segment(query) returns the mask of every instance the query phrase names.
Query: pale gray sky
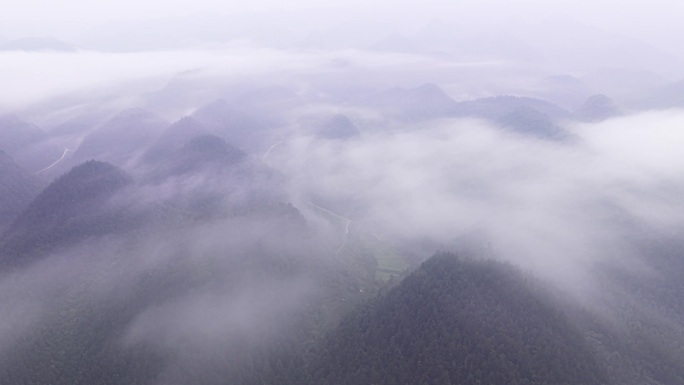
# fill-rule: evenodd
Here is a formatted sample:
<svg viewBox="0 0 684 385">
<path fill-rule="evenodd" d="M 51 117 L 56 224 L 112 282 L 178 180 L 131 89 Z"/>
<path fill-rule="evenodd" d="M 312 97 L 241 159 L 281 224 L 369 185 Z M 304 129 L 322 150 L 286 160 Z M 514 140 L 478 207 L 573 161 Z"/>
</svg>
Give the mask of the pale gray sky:
<svg viewBox="0 0 684 385">
<path fill-rule="evenodd" d="M 684 32 L 680 17 L 684 12 L 684 2 L 670 0 L 632 1 L 600 0 L 522 0 L 513 2 L 508 0 L 462 0 L 457 2 L 445 0 L 427 0 L 419 2 L 406 0 L 387 1 L 333 0 L 324 2 L 309 0 L 290 0 L 286 2 L 270 0 L 235 1 L 207 0 L 105 0 L 96 2 L 88 0 L 3 0 L 0 15 L 0 37 L 9 38 L 28 35 L 53 36 L 64 38 L 76 36 L 99 24 L 114 21 L 186 16 L 201 14 L 217 15 L 256 12 L 286 12 L 300 15 L 302 20 L 291 20 L 300 26 L 308 20 L 315 19 L 321 10 L 336 9 L 342 23 L 345 14 L 352 18 L 364 13 L 380 20 L 390 19 L 416 23 L 436 17 L 443 19 L 453 18 L 463 22 L 505 18 L 540 18 L 550 14 L 565 15 L 585 22 L 639 38 L 658 46 L 676 50 L 679 45 L 679 38 Z"/>
<path fill-rule="evenodd" d="M 615 77 L 610 84 L 621 84 L 635 76 L 628 71 L 647 70 L 655 73 L 646 75 L 645 88 L 663 79 L 674 81 L 683 78 L 684 45 L 680 42 L 684 29 L 678 17 L 684 13 L 684 3 L 665 0 L 618 2 L 610 0 L 461 0 L 456 4 L 447 0 L 425 0 L 419 3 L 407 0 L 332 0 L 322 3 L 312 0 L 226 2 L 219 0 L 102 0 L 0 0 L 0 41 L 23 37 L 54 37 L 96 52 L 87 51 L 78 56 L 47 53 L 26 54 L 6 51 L 0 61 L 0 84 L 6 86 L 0 96 L 0 109 L 14 109 L 64 94 L 106 88 L 116 84 L 148 79 L 147 87 L 158 87 L 174 74 L 188 69 L 221 67 L 245 73 L 261 67 L 291 68 L 283 63 L 297 63 L 310 70 L 321 66 L 319 48 L 343 51 L 349 48 L 368 48 L 394 31 L 415 37 L 416 51 L 400 51 L 420 55 L 423 51 L 441 53 L 445 45 L 464 55 L 457 60 L 468 60 L 468 46 L 485 46 L 483 57 L 499 49 L 505 52 L 498 58 L 514 69 L 517 60 L 522 60 L 529 76 L 515 77 L 505 72 L 508 86 L 495 92 L 514 93 L 534 88 L 529 82 L 530 77 L 552 74 L 591 75 L 592 71 L 608 68 Z M 480 89 L 452 90 L 461 98 L 490 95 Z M 436 81 L 436 72 L 417 68 L 421 81 Z M 615 38 L 610 32 L 636 38 L 675 55 L 670 55 L 621 36 Z M 226 57 L 210 49 L 212 44 L 227 44 Z M 428 47 L 433 39 L 439 40 L 443 35 L 452 35 L 442 46 Z M 388 63 L 381 50 L 370 56 L 381 63 Z M 421 28 L 436 20 L 448 23 L 435 23 L 421 36 Z M 478 33 L 467 34 L 472 25 L 481 27 Z M 571 19 L 558 29 L 555 20 Z M 528 47 L 533 59 L 526 61 L 525 51 Z M 585 28 L 573 19 L 599 28 Z M 627 75 L 621 76 L 614 68 L 622 68 Z M 609 93 L 610 87 L 603 85 L 599 88 Z M 247 70 L 235 68 L 241 62 Z"/>
</svg>

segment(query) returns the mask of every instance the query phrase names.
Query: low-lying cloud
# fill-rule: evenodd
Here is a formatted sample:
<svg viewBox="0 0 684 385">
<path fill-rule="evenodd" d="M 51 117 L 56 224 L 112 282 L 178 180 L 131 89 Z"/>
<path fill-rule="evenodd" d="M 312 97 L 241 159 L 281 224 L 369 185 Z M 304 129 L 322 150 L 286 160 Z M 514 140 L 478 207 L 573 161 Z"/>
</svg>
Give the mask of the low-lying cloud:
<svg viewBox="0 0 684 385">
<path fill-rule="evenodd" d="M 680 154 L 684 139 L 684 134 L 679 128 L 684 122 L 684 112 L 674 110 L 638 114 L 594 124 L 566 123 L 573 137 L 565 142 L 547 141 L 521 135 L 475 120 L 446 120 L 432 122 L 391 132 L 381 132 L 346 141 L 327 141 L 307 136 L 299 137 L 273 151 L 270 162 L 288 176 L 292 193 L 302 201 L 321 199 L 352 220 L 357 229 L 402 242 L 428 241 L 438 247 L 456 247 L 472 233 L 483 235 L 479 240 L 493 255 L 514 261 L 554 279 L 580 287 L 589 287 L 589 282 L 580 283 L 598 263 L 617 260 L 626 263 L 634 256 L 628 234 L 637 226 L 657 232 L 672 232 L 684 225 L 684 211 L 678 201 L 684 188 L 684 161 Z"/>
</svg>

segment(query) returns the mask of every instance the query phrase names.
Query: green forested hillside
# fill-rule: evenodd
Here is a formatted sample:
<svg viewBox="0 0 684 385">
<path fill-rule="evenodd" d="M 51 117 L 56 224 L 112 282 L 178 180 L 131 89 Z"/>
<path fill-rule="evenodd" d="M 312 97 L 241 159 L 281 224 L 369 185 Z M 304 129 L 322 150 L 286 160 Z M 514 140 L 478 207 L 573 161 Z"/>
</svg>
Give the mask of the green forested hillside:
<svg viewBox="0 0 684 385">
<path fill-rule="evenodd" d="M 41 181 L 36 177 L 23 170 L 10 156 L 0 149 L 0 231 L 2 231 L 29 203 L 40 191 Z"/>
<path fill-rule="evenodd" d="M 109 163 L 91 160 L 75 167 L 52 183 L 41 192 L 15 220 L 12 225 L 0 238 L 0 257 L 5 264 L 14 264 L 32 257 L 55 246 L 81 240 L 90 235 L 100 235 L 110 233 L 122 225 L 118 217 L 122 213 L 106 210 L 105 201 L 115 193 L 133 180 L 122 171 Z"/>
<path fill-rule="evenodd" d="M 509 265 L 496 262 L 461 259 L 451 254 L 441 254 L 433 257 L 386 295 L 352 314 L 328 339 L 312 374 L 312 383 L 319 384 L 607 384 L 610 380 L 580 333 L 549 300 L 536 282 Z"/>
</svg>

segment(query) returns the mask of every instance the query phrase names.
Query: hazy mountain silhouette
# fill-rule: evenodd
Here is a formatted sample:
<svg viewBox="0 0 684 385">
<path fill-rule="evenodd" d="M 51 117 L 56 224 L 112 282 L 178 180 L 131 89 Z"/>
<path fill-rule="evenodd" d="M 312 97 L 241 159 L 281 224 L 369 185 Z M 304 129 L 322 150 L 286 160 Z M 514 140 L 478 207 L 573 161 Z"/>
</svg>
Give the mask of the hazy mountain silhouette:
<svg viewBox="0 0 684 385">
<path fill-rule="evenodd" d="M 0 145 L 5 152 L 12 156 L 17 163 L 29 172 L 36 172 L 51 164 L 62 155 L 63 149 L 58 147 L 49 141 L 49 136 L 41 129 L 37 126 L 22 120 L 14 115 L 2 115 L 0 118 Z"/>
<path fill-rule="evenodd" d="M 77 164 L 90 159 L 95 159 L 111 163 L 121 167 L 130 166 L 143 151 L 147 149 L 168 125 L 167 123 L 153 114 L 142 109 L 131 109 L 120 113 L 116 116 L 90 132 L 84 139 L 69 162 Z"/>
<path fill-rule="evenodd" d="M 107 200 L 119 190 L 132 182 L 131 178 L 122 171 L 111 164 L 91 160 L 77 166 L 47 186 L 14 221 L 9 229 L 4 233 L 0 244 L 3 262 L 12 264 L 25 262 L 36 256 L 61 245 L 83 240 L 91 236 L 96 236 L 123 229 L 125 224 L 121 222 L 122 211 L 107 207 Z"/>
<path fill-rule="evenodd" d="M 540 285 L 511 266 L 497 262 L 460 259 L 453 254 L 440 254 L 429 259 L 390 292 L 351 314 L 327 340 L 326 347 L 314 369 L 312 384 L 356 384 L 365 382 L 380 384 L 580 384 L 607 384 L 608 377 L 584 339 L 546 295 Z"/>
<path fill-rule="evenodd" d="M 166 170 L 163 174 L 172 175 L 180 175 L 189 173 L 213 170 L 215 172 L 221 172 L 245 159 L 245 153 L 231 145 L 221 138 L 213 135 L 198 135 L 189 139 L 181 148 L 174 152 L 172 156 L 164 162 Z"/>
<path fill-rule="evenodd" d="M 322 123 L 317 131 L 318 135 L 324 138 L 331 139 L 346 139 L 361 135 L 358 129 L 347 116 L 339 114 L 326 120 Z"/>
<path fill-rule="evenodd" d="M 201 108 L 191 115 L 192 117 L 202 124 L 211 133 L 225 139 L 230 143 L 248 152 L 262 148 L 268 133 L 269 125 L 258 117 L 242 108 L 236 107 L 221 99 Z"/>
<path fill-rule="evenodd" d="M 566 132 L 555 124 L 548 115 L 533 108 L 525 106 L 521 106 L 516 108 L 509 113 L 502 116 L 496 120 L 499 125 L 514 132 L 546 139 L 562 139 L 567 136 Z"/>
<path fill-rule="evenodd" d="M 191 117 L 184 117 L 166 128 L 144 154 L 143 159 L 148 162 L 155 162 L 168 157 L 189 142 L 194 136 L 210 134 L 210 131 L 203 126 L 199 121 Z"/>
<path fill-rule="evenodd" d="M 493 120 L 498 120 L 519 108 L 530 108 L 541 112 L 553 119 L 570 117 L 570 113 L 565 109 L 547 101 L 537 98 L 507 95 L 503 96 L 490 97 L 460 102 L 455 109 L 455 116 L 463 116 L 478 117 Z"/>
<path fill-rule="evenodd" d="M 613 117 L 621 115 L 621 112 L 619 108 L 612 99 L 602 94 L 598 94 L 590 97 L 584 103 L 575 113 L 577 118 L 583 121 L 590 122 L 598 122 Z"/>
<path fill-rule="evenodd" d="M 0 150 L 0 232 L 19 214 L 40 191 L 42 184 L 38 178 L 28 173 L 15 163 L 13 159 L 7 154 Z"/>
<path fill-rule="evenodd" d="M 453 115 L 457 109 L 457 103 L 436 85 L 429 82 L 418 87 L 412 88 L 397 88 L 391 89 L 377 93 L 364 100 L 362 105 L 376 108 L 392 117 L 403 120 L 410 121 L 414 121 L 444 117 Z"/>
<path fill-rule="evenodd" d="M 20 150 L 34 143 L 44 140 L 47 136 L 38 126 L 24 121 L 14 115 L 2 115 L 0 118 L 0 143 L 5 151 L 12 153 Z"/>
</svg>

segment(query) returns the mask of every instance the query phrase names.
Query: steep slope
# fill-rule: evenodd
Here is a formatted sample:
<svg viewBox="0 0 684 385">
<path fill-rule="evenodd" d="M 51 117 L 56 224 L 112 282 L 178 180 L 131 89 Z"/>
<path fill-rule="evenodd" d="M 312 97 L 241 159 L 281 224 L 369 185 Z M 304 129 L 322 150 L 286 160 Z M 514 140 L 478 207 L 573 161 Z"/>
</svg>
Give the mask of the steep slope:
<svg viewBox="0 0 684 385">
<path fill-rule="evenodd" d="M 394 118 L 407 121 L 416 121 L 444 117 L 453 115 L 457 107 L 457 103 L 446 94 L 441 88 L 431 83 L 427 83 L 414 88 L 397 88 L 391 89 L 372 95 L 362 102 L 364 107 L 372 107 L 377 109 Z"/>
<path fill-rule="evenodd" d="M 253 161 L 242 151 L 218 136 L 207 134 L 200 134 L 188 139 L 182 146 L 174 149 L 169 142 L 167 147 L 160 146 L 148 154 L 147 171 L 140 176 L 145 187 L 158 192 L 158 203 L 179 210 L 197 217 L 214 217 L 261 210 L 264 206 L 271 207 L 286 201 L 282 183 L 282 176 L 264 165 Z M 187 122 L 195 121 L 190 118 Z"/>
<path fill-rule="evenodd" d="M 612 99 L 602 94 L 598 94 L 590 97 L 579 107 L 575 113 L 576 117 L 580 120 L 588 122 L 599 122 L 615 116 L 619 116 L 621 113 L 619 108 Z"/>
<path fill-rule="evenodd" d="M 88 161 L 74 168 L 44 189 L 16 219 L 0 240 L 0 255 L 3 263 L 10 264 L 23 263 L 52 248 L 89 237 L 108 233 L 122 226 L 120 212 L 106 207 L 107 200 L 116 192 L 131 182 L 131 178 L 111 164 L 97 161 Z"/>
<path fill-rule="evenodd" d="M 558 127 L 548 115 L 533 108 L 524 106 L 515 109 L 496 120 L 497 123 L 505 128 L 518 133 L 544 139 L 563 139 L 567 134 L 559 127 Z"/>
<path fill-rule="evenodd" d="M 150 384 L 154 383 L 220 385 L 227 384 L 304 384 L 301 374 L 286 377 L 293 382 L 284 381 L 283 373 L 297 373 L 303 365 L 303 357 L 332 311 L 366 292 L 373 286 L 373 274 L 359 274 L 354 263 L 333 258 L 330 248 L 293 222 L 302 216 L 292 207 L 281 206 L 280 213 L 188 222 L 174 229 L 155 234 L 152 238 L 126 237 L 121 247 L 105 243 L 69 249 L 69 261 L 57 259 L 49 261 L 51 269 L 75 271 L 71 279 L 56 277 L 64 291 L 38 295 L 41 299 L 50 298 L 51 307 L 16 344 L 4 346 L 0 354 L 0 383 L 36 385 L 89 384 Z M 38 283 L 27 271 L 25 285 L 38 292 L 50 284 Z M 10 312 L 20 307 L 11 302 L 6 308 Z"/>
<path fill-rule="evenodd" d="M 15 162 L 30 172 L 35 172 L 47 166 L 56 160 L 62 154 L 62 150 L 49 142 L 47 134 L 36 125 L 26 122 L 14 115 L 2 115 L 0 118 L 0 147 L 7 153 L 12 156 Z"/>
<path fill-rule="evenodd" d="M 167 127 L 167 123 L 153 114 L 142 109 L 130 109 L 122 112 L 104 124 L 98 127 L 86 136 L 71 158 L 72 164 L 78 164 L 91 159 L 95 159 L 108 162 L 122 167 L 134 161 L 159 135 L 163 129 Z"/>
<path fill-rule="evenodd" d="M 541 99 L 528 97 L 505 95 L 507 96 L 500 96 L 477 99 L 458 103 L 455 112 L 455 116 L 476 117 L 494 120 L 499 119 L 517 109 L 522 108 L 531 108 L 539 111 L 554 119 L 570 117 L 570 113 L 564 109 L 554 104 Z"/>
<path fill-rule="evenodd" d="M 4 150 L 10 152 L 20 149 L 32 143 L 45 139 L 46 135 L 39 127 L 24 121 L 13 115 L 2 115 L 0 118 L 0 142 L 2 145 Z"/>
<path fill-rule="evenodd" d="M 15 163 L 13 159 L 7 154 L 0 150 L 0 231 L 6 227 L 29 203 L 40 191 L 41 182 L 35 177 L 29 174 Z"/>
<path fill-rule="evenodd" d="M 186 144 L 175 152 L 173 157 L 168 159 L 165 165 L 165 173 L 177 175 L 201 171 L 208 168 L 218 171 L 236 164 L 245 159 L 245 154 L 237 148 L 231 145 L 221 138 L 213 135 L 198 135 L 188 140 Z"/>
<path fill-rule="evenodd" d="M 201 108 L 194 113 L 192 117 L 202 124 L 210 133 L 224 138 L 235 145 L 248 152 L 261 148 L 264 144 L 268 142 L 269 134 L 269 124 L 258 116 L 225 101 L 226 100 L 220 99 Z"/>
<path fill-rule="evenodd" d="M 491 261 L 462 260 L 451 254 L 441 254 L 433 257 L 386 295 L 348 318 L 330 338 L 316 365 L 311 383 L 324 384 L 502 384 L 603 384 L 608 382 L 607 375 L 596 361 L 581 335 L 528 278 L 511 266 Z"/>
<path fill-rule="evenodd" d="M 160 161 L 171 156 L 193 138 L 199 135 L 206 135 L 211 133 L 205 126 L 195 119 L 191 117 L 185 117 L 172 124 L 160 133 L 157 139 L 150 146 L 143 155 L 143 160 L 148 163 L 152 163 Z"/>
<path fill-rule="evenodd" d="M 681 277 L 684 272 L 684 243 L 678 235 L 653 234 L 640 227 L 633 232 L 627 233 L 626 237 L 633 240 L 641 268 L 636 269 L 628 263 L 608 264 L 597 267 L 602 281 L 596 297 L 602 316 L 590 325 L 589 339 L 601 355 L 613 378 L 620 384 L 655 384 L 664 385 L 684 383 L 684 287 Z"/>
<path fill-rule="evenodd" d="M 318 128 L 317 133 L 321 137 L 329 139 L 347 139 L 361 135 L 358 129 L 346 115 L 337 114 L 322 122 Z"/>
</svg>

